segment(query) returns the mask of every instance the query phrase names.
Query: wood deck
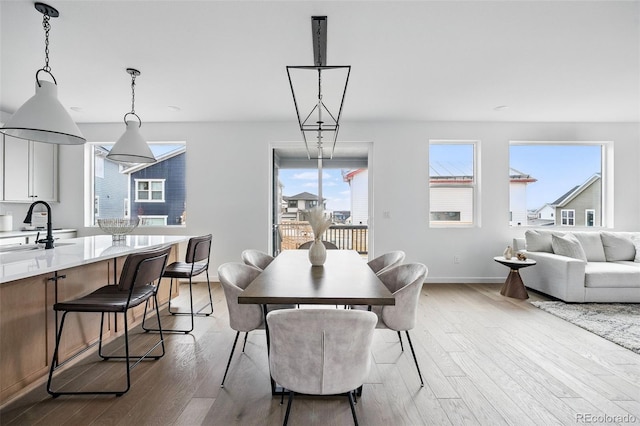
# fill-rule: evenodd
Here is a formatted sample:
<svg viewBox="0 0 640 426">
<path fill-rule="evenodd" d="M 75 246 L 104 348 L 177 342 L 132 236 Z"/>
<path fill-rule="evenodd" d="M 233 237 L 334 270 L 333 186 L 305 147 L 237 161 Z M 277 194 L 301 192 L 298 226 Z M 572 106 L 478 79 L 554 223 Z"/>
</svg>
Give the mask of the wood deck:
<svg viewBox="0 0 640 426">
<path fill-rule="evenodd" d="M 531 425 L 573 424 L 588 423 L 585 416 L 619 416 L 618 424 L 626 417 L 640 423 L 640 356 L 604 339 L 531 306 L 529 302 L 505 298 L 498 294 L 501 284 L 428 284 L 423 287 L 419 323 L 412 335 L 425 380 L 425 387 L 421 389 L 410 351 L 401 352 L 395 332 L 377 330 L 374 345 L 372 371 L 356 407 L 361 425 L 444 425 L 455 424 L 498 425 L 502 424 Z M 287 407 L 271 396 L 264 331 L 250 332 L 245 354 L 235 353 L 224 390 L 219 387 L 235 332 L 229 328 L 224 297 L 219 285 L 215 285 L 215 312 L 213 317 L 196 318 L 196 328 L 192 334 L 173 334 L 166 337 L 167 355 L 160 360 L 142 363 L 132 370 L 132 389 L 121 398 L 99 396 L 50 398 L 43 382 L 0 410 L 0 425 L 60 424 L 145 425 L 280 425 Z M 348 425 L 353 423 L 346 398 L 321 398 L 299 397 L 293 403 L 290 425 Z M 116 362 L 99 362 L 92 356 L 65 372 L 65 376 L 76 376 L 73 385 L 88 387 L 123 380 L 123 364 Z M 204 296 L 205 286 L 201 282 L 195 286 L 199 296 Z M 166 325 L 189 318 L 165 319 Z M 140 334 L 133 339 L 140 344 L 146 335 Z M 531 301 L 545 298 L 530 292 Z"/>
</svg>

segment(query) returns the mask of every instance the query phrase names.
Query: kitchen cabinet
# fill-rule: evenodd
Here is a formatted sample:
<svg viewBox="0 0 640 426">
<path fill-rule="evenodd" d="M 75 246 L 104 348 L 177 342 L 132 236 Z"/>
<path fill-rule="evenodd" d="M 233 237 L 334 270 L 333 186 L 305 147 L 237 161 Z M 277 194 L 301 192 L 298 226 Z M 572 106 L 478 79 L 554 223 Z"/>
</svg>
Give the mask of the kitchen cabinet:
<svg viewBox="0 0 640 426">
<path fill-rule="evenodd" d="M 3 182 L 4 186 L 3 201 L 20 202 L 48 201 L 53 202 L 58 201 L 58 145 L 52 144 L 28 141 L 4 135 L 3 160 Z"/>
</svg>

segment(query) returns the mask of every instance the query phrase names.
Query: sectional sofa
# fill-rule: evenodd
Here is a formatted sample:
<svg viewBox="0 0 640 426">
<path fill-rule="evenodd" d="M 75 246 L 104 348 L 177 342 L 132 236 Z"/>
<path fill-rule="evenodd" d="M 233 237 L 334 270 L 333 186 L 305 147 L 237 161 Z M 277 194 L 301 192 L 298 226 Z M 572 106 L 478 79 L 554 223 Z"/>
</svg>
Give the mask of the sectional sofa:
<svg viewBox="0 0 640 426">
<path fill-rule="evenodd" d="M 610 232 L 606 231 L 584 232 L 570 232 L 543 230 L 526 230 L 524 238 L 513 239 L 514 249 L 525 253 L 527 257 L 538 262 L 535 266 L 521 269 L 520 273 L 526 287 L 533 289 L 567 302 L 603 302 L 640 303 L 640 232 Z"/>
</svg>

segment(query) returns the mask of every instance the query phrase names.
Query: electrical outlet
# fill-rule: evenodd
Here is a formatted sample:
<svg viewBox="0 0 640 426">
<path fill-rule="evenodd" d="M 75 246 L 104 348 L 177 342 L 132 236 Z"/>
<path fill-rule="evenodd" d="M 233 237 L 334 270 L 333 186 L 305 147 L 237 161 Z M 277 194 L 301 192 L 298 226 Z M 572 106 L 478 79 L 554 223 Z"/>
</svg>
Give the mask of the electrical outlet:
<svg viewBox="0 0 640 426">
<path fill-rule="evenodd" d="M 460 256 L 458 255 L 454 255 L 453 259 L 453 263 L 456 264 L 460 264 L 461 262 Z"/>
</svg>

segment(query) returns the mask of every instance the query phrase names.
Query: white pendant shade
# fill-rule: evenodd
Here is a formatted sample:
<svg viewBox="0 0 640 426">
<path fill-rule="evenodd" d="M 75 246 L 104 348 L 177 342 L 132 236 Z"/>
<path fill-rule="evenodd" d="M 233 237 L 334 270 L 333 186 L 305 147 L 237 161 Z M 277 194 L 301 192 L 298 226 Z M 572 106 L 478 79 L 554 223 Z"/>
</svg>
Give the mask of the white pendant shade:
<svg viewBox="0 0 640 426">
<path fill-rule="evenodd" d="M 40 87 L 36 81 L 36 93 L 19 108 L 0 131 L 5 134 L 18 138 L 47 143 L 75 145 L 84 144 L 86 139 L 81 132 L 57 97 L 57 84 L 47 81 L 40 81 Z"/>
<path fill-rule="evenodd" d="M 126 122 L 126 129 L 123 135 L 117 141 L 107 156 L 108 159 L 118 162 L 135 163 L 152 163 L 156 161 L 154 155 L 141 134 L 139 128 L 141 124 L 137 121 L 131 120 Z"/>
</svg>

